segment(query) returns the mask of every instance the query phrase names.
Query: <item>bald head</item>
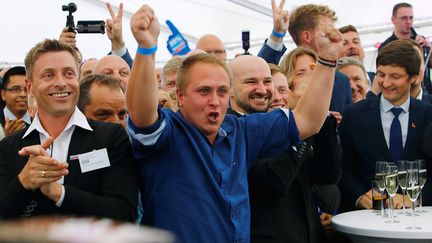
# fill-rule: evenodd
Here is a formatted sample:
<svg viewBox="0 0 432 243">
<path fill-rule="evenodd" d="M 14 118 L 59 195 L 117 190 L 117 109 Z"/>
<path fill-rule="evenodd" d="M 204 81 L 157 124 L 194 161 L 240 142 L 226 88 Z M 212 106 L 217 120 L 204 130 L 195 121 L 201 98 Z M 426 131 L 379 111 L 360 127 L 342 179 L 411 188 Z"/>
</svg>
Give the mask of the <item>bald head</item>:
<svg viewBox="0 0 432 243">
<path fill-rule="evenodd" d="M 207 35 L 202 36 L 198 41 L 196 45 L 196 49 L 200 49 L 210 54 L 212 54 L 224 61 L 226 60 L 226 53 L 223 42 L 216 36 L 211 34 L 207 34 Z"/>
<path fill-rule="evenodd" d="M 270 69 L 267 63 L 262 58 L 250 55 L 244 55 L 237 57 L 229 64 L 232 70 L 233 76 L 233 83 L 231 86 L 230 100 L 231 104 L 231 108 L 241 113 L 248 114 L 258 112 L 267 112 L 269 107 L 274 90 Z"/>
<path fill-rule="evenodd" d="M 117 56 L 113 55 L 109 55 L 100 59 L 96 64 L 93 69 L 93 74 L 106 74 L 114 77 L 115 78 L 119 79 L 124 90 L 126 90 L 130 75 L 130 68 L 128 64 L 121 58 Z"/>
</svg>

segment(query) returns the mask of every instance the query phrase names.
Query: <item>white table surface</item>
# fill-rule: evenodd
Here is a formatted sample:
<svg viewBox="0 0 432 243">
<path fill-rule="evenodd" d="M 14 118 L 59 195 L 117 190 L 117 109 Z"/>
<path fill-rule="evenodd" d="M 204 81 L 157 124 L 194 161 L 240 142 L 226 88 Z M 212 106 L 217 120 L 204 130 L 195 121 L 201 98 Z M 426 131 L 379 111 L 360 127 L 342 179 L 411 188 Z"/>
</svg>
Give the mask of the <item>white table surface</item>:
<svg viewBox="0 0 432 243">
<path fill-rule="evenodd" d="M 390 219 L 377 214 L 378 210 L 361 210 L 338 214 L 332 218 L 332 224 L 334 229 L 346 234 L 357 241 L 362 242 L 403 242 L 409 240 L 417 239 L 423 242 L 432 242 L 432 207 L 423 207 L 423 210 L 427 213 L 416 213 L 420 216 L 415 216 L 415 225 L 423 228 L 419 230 L 410 230 L 405 228 L 412 226 L 413 223 L 411 214 L 405 215 L 398 213 L 403 210 L 395 210 L 395 220 L 400 221 L 400 223 L 390 224 L 384 222 Z M 411 208 L 406 208 L 407 212 L 411 212 Z"/>
</svg>

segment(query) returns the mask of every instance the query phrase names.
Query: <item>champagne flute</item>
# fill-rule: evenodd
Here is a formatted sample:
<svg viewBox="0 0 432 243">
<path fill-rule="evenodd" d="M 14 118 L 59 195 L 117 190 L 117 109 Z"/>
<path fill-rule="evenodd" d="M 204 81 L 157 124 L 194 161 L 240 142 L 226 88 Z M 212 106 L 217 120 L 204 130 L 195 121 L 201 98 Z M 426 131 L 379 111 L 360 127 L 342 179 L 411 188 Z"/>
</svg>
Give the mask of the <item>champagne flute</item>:
<svg viewBox="0 0 432 243">
<path fill-rule="evenodd" d="M 400 162 L 399 160 L 398 171 L 398 183 L 402 191 L 403 200 L 402 198 L 403 211 L 398 214 L 405 214 L 406 212 L 406 210 L 404 198 L 407 185 L 406 173 L 406 162 L 405 160 L 401 160 Z"/>
<path fill-rule="evenodd" d="M 386 168 L 387 162 L 383 161 L 377 161 L 376 163 L 375 174 L 375 178 L 379 191 L 380 189 L 381 198 L 384 198 L 385 184 L 385 178 Z M 384 200 L 385 199 L 381 200 L 381 209 L 380 213 L 383 218 L 384 216 Z"/>
<path fill-rule="evenodd" d="M 419 195 L 421 190 L 420 183 L 419 175 L 419 171 L 417 168 L 417 164 L 415 163 L 408 163 L 407 166 L 407 186 L 406 191 L 412 205 L 412 226 L 405 228 L 411 230 L 417 230 L 422 228 L 420 227 L 415 226 L 415 211 L 414 209 L 415 205 L 414 203 Z"/>
<path fill-rule="evenodd" d="M 417 160 L 418 164 L 418 168 L 419 172 L 418 172 L 420 188 L 423 189 L 424 186 L 426 182 L 427 176 L 426 161 L 421 159 L 422 160 Z M 428 212 L 424 210 L 423 211 L 422 202 L 422 191 L 420 191 L 419 202 L 419 211 L 418 209 L 417 212 L 422 213 Z"/>
<path fill-rule="evenodd" d="M 386 221 L 386 223 L 390 223 L 391 224 L 395 223 L 399 223 L 399 221 L 394 220 L 394 197 L 396 193 L 398 188 L 398 184 L 397 180 L 398 176 L 398 168 L 394 163 L 390 163 L 386 165 L 385 183 L 385 187 L 390 197 L 390 220 Z"/>
</svg>

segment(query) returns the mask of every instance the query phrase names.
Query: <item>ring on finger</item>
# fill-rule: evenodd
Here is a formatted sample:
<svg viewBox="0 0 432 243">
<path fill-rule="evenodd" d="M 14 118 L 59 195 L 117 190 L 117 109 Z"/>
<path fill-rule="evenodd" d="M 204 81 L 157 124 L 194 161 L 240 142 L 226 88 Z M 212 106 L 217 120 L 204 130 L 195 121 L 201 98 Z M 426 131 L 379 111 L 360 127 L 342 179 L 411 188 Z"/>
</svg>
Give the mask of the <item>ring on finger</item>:
<svg viewBox="0 0 432 243">
<path fill-rule="evenodd" d="M 40 177 L 44 178 L 46 174 L 46 172 L 44 171 L 40 171 L 42 172 L 42 176 Z"/>
</svg>

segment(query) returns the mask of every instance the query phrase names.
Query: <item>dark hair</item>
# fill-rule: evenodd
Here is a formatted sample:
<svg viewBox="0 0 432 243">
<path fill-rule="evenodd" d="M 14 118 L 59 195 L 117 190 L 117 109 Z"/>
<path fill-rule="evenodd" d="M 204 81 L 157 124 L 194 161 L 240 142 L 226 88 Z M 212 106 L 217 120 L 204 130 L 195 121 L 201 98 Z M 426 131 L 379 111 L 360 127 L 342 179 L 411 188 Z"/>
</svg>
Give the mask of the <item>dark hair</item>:
<svg viewBox="0 0 432 243">
<path fill-rule="evenodd" d="M 339 27 L 339 31 L 343 34 L 350 32 L 353 32 L 358 33 L 357 28 L 356 30 L 355 26 L 351 25 L 347 25 L 345 26 L 344 26 L 340 28 Z"/>
<path fill-rule="evenodd" d="M 414 76 L 419 74 L 420 67 L 421 61 L 420 57 L 411 42 L 407 40 L 397 40 L 391 42 L 387 45 L 382 48 L 379 52 L 376 61 L 376 67 L 383 65 L 389 65 L 398 66 L 404 68 L 410 78 Z"/>
<path fill-rule="evenodd" d="M 4 74 L 1 88 L 3 89 L 7 88 L 7 85 L 10 80 L 10 77 L 13 76 L 18 75 L 22 76 L 26 76 L 26 71 L 24 67 L 22 66 L 15 66 L 11 68 Z"/>
<path fill-rule="evenodd" d="M 392 12 L 392 16 L 396 17 L 397 11 L 401 8 L 405 7 L 410 8 L 412 8 L 412 5 L 408 3 L 402 2 L 403 3 L 399 3 L 395 5 L 394 6 Z"/>
<path fill-rule="evenodd" d="M 94 83 L 95 84 L 101 86 L 109 87 L 110 88 L 114 90 L 119 88 L 123 93 L 125 89 L 123 89 L 119 80 L 105 74 L 90 74 L 83 78 L 82 82 L 80 85 L 80 93 L 78 103 L 77 105 L 79 109 L 84 113 L 85 109 L 91 102 L 90 90 Z"/>
</svg>

